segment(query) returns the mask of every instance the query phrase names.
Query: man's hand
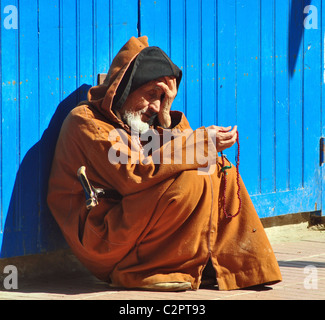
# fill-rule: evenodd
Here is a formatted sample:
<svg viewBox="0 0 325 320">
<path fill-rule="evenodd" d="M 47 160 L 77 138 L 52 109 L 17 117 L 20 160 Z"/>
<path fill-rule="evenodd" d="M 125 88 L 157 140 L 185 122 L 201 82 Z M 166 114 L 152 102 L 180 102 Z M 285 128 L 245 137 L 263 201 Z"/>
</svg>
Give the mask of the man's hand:
<svg viewBox="0 0 325 320">
<path fill-rule="evenodd" d="M 237 126 L 234 126 L 231 131 L 231 126 L 227 127 L 220 127 L 212 125 L 213 126 L 211 126 L 207 128 L 210 135 L 213 140 L 217 144 L 215 145 L 218 153 L 226 149 L 231 147 L 236 141 L 237 135 Z"/>
<path fill-rule="evenodd" d="M 171 126 L 171 118 L 170 114 L 171 106 L 177 94 L 177 89 L 176 78 L 174 77 L 164 77 L 164 81 L 157 82 L 157 86 L 161 88 L 164 92 L 164 96 L 162 100 L 160 110 L 158 114 L 158 118 L 160 125 L 164 128 L 170 128 Z"/>
</svg>

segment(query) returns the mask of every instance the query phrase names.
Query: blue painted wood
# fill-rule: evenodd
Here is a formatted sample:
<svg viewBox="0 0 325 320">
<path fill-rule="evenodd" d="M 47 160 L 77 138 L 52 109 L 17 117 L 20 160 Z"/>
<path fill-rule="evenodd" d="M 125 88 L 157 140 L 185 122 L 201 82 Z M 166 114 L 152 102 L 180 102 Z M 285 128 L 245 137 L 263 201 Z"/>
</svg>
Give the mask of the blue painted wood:
<svg viewBox="0 0 325 320">
<path fill-rule="evenodd" d="M 185 31 L 185 0 L 181 1 L 170 1 L 170 57 L 179 67 L 182 70 L 183 74 L 182 82 L 180 84 L 177 95 L 172 106 L 172 109 L 181 111 L 185 113 L 186 111 L 186 105 L 185 101 L 186 97 L 185 93 L 186 73 L 186 51 L 185 44 L 186 46 Z"/>
<path fill-rule="evenodd" d="M 324 110 L 325 102 L 325 30 L 324 23 L 321 23 L 320 28 L 321 26 L 321 45 L 322 47 L 321 52 L 322 52 L 321 56 L 323 60 L 322 63 L 322 74 L 321 78 L 322 88 L 322 106 L 321 131 L 322 137 L 325 137 L 325 108 Z M 321 170 L 321 179 L 322 183 L 321 188 L 322 199 L 321 200 L 322 205 L 321 209 L 323 213 L 325 209 L 325 165 L 323 164 L 322 163 Z M 325 17 L 325 7 L 322 3 L 321 10 L 322 17 Z"/>
<path fill-rule="evenodd" d="M 62 99 L 63 99 L 70 95 L 75 89 L 77 85 L 77 73 L 77 58 L 78 54 L 77 49 L 77 15 L 72 13 L 77 13 L 77 5 L 75 0 L 60 1 L 60 40 L 60 82 L 61 90 L 60 94 Z M 73 103 L 76 104 L 77 102 L 77 98 Z"/>
<path fill-rule="evenodd" d="M 274 118 L 275 98 L 275 84 L 274 80 L 275 70 L 275 36 L 274 32 L 275 4 L 271 1 L 261 1 L 260 32 L 260 96 L 259 94 L 261 111 L 260 114 L 260 138 L 261 136 L 260 153 L 261 164 L 260 167 L 260 189 L 262 194 L 267 194 L 275 191 L 275 138 L 274 134 L 275 124 Z M 273 208 L 268 211 L 272 212 Z"/>
<path fill-rule="evenodd" d="M 19 33 L 18 29 L 7 29 L 3 27 L 7 14 L 3 14 L 6 6 L 11 5 L 18 6 L 17 1 L 1 1 L 2 22 L 1 33 L 1 48 L 2 56 L 1 60 L 2 86 L 2 133 L 1 145 L 2 151 L 2 210 L 1 214 L 2 226 L 2 231 L 5 231 L 5 226 L 8 221 L 10 231 L 19 231 L 19 211 L 17 210 L 10 215 L 8 215 L 10 208 L 10 202 L 14 203 L 16 208 L 18 208 L 18 189 L 14 189 L 16 175 L 19 165 L 19 117 L 18 113 L 19 91 L 18 49 L 19 37 Z"/>
<path fill-rule="evenodd" d="M 272 0 L 204 0 L 141 0 L 45 0 L 31 3 L 27 0 L 2 0 L 0 8 L 0 48 L 1 140 L 0 157 L 0 257 L 37 253 L 65 247 L 65 243 L 46 205 L 47 182 L 56 141 L 60 127 L 66 115 L 86 94 L 90 86 L 96 84 L 98 73 L 106 72 L 115 54 L 131 36 L 148 35 L 150 45 L 160 46 L 183 71 L 183 80 L 172 108 L 185 112 L 193 128 L 215 124 L 225 126 L 237 124 L 240 133 L 241 153 L 240 171 L 260 217 L 322 209 L 325 201 L 322 191 L 325 179 L 324 166 L 319 166 L 319 140 L 321 135 L 325 136 L 324 83 L 324 56 L 325 36 L 322 18 L 325 10 L 321 0 L 288 1 Z M 19 17 L 18 29 L 4 29 L 4 8 L 8 5 L 17 6 Z M 311 4 L 318 8 L 318 29 L 304 29 L 303 22 L 307 14 L 303 13 L 304 7 Z M 226 152 L 231 161 L 235 161 L 236 146 Z"/>
<path fill-rule="evenodd" d="M 77 5 L 77 18 L 78 48 L 78 60 L 79 58 L 78 69 L 79 67 L 78 74 L 79 76 L 77 85 L 78 87 L 85 83 L 88 83 L 95 86 L 97 79 L 92 75 L 96 73 L 95 72 L 94 67 L 96 64 L 96 60 L 94 56 L 94 27 L 93 29 L 94 21 L 94 17 L 93 8 L 94 2 L 90 1 L 79 1 Z M 86 96 L 86 91 L 81 98 L 80 96 L 80 100 L 84 100 Z"/>
<path fill-rule="evenodd" d="M 189 121 L 193 128 L 201 127 L 202 119 L 202 113 L 201 106 L 202 108 L 201 91 L 201 45 L 202 41 L 201 26 L 201 1 L 193 0 L 187 0 L 185 3 L 185 21 L 186 25 L 185 27 L 186 71 L 186 100 L 187 116 Z"/>
<path fill-rule="evenodd" d="M 42 132 L 46 129 L 57 106 L 60 100 L 60 45 L 59 22 L 59 9 L 60 7 L 59 0 L 49 1 L 51 2 L 43 1 L 39 2 L 39 85 L 40 107 L 40 131 Z"/>
<path fill-rule="evenodd" d="M 276 165 L 275 171 L 276 185 L 276 191 L 284 191 L 289 190 L 289 183 L 288 179 L 289 171 L 289 133 L 288 129 L 289 113 L 289 100 L 288 83 L 289 79 L 288 68 L 288 54 L 287 50 L 288 46 L 288 26 L 287 19 L 289 11 L 288 2 L 284 4 L 283 1 L 276 0 L 275 7 L 276 12 L 275 17 L 275 33 L 276 37 L 275 46 L 275 123 L 276 147 L 275 151 Z"/>
<path fill-rule="evenodd" d="M 304 116 L 303 146 L 304 168 L 303 174 L 304 180 L 303 184 L 305 189 L 314 190 L 319 190 L 321 187 L 319 160 L 319 142 L 321 131 L 321 85 L 322 64 L 323 60 L 320 54 L 321 52 L 321 28 L 316 29 L 309 29 L 305 31 L 304 36 L 304 92 L 303 112 Z M 321 208 L 321 196 L 319 192 L 315 192 L 313 196 L 314 205 L 313 208 L 317 209 Z M 314 0 L 313 3 L 314 7 L 321 9 L 321 1 Z M 317 157 L 310 156 L 317 153 Z"/>
<path fill-rule="evenodd" d="M 110 30 L 112 39 L 110 43 L 111 47 L 111 58 L 115 58 L 114 57 L 127 40 L 133 36 L 138 36 L 138 1 L 134 0 L 110 0 L 111 9 L 110 10 Z"/>
<path fill-rule="evenodd" d="M 206 126 L 215 125 L 217 122 L 217 79 L 218 75 L 217 70 L 217 30 L 216 1 L 212 0 L 202 1 L 201 10 L 201 76 L 200 84 L 201 98 L 202 122 Z"/>
<path fill-rule="evenodd" d="M 5 221 L 5 217 L 3 215 L 3 211 L 2 190 L 2 180 L 3 182 L 2 175 L 2 167 L 3 169 L 2 160 L 2 144 L 3 146 L 2 139 L 2 118 L 3 120 L 2 111 L 2 107 L 3 103 L 2 98 L 2 89 L 3 85 L 2 78 L 2 72 L 0 72 L 0 124 L 0 234 L 3 234 L 3 225 Z M 2 39 L 2 17 L 3 19 L 2 10 L 3 8 L 0 4 L 0 21 L 1 25 L 0 32 L 0 52 L 2 52 Z M 2 54 L 0 54 L 0 67 L 2 67 Z M 2 245 L 2 236 L 0 236 L 0 248 Z"/>
<path fill-rule="evenodd" d="M 262 1 L 255 0 L 206 2 L 197 0 L 191 2 L 173 1 L 171 5 L 171 16 L 177 12 L 179 16 L 179 31 L 176 35 L 172 32 L 171 49 L 178 40 L 178 48 L 185 56 L 181 61 L 185 60 L 184 78 L 186 94 L 182 96 L 183 108 L 194 128 L 203 125 L 210 125 L 213 118 L 218 125 L 238 125 L 241 139 L 241 172 L 248 190 L 252 196 L 261 216 L 269 216 L 300 211 L 311 211 L 318 207 L 314 205 L 321 193 L 320 184 L 320 170 L 314 162 L 311 168 L 306 168 L 306 150 L 311 148 L 309 144 L 310 134 L 306 137 L 305 116 L 303 112 L 305 104 L 304 55 L 303 48 L 305 32 L 303 26 L 303 21 L 306 16 L 302 11 L 311 1 L 299 2 Z M 212 83 L 208 81 L 203 85 L 211 51 L 215 51 L 214 55 L 218 68 L 215 73 L 219 83 L 208 98 L 207 93 L 212 87 Z M 155 27 L 150 14 L 150 8 L 157 4 L 155 14 L 157 14 L 158 1 L 145 1 L 146 6 L 143 10 L 141 25 L 151 25 L 141 32 L 152 34 Z M 192 82 L 193 74 L 191 60 L 201 61 L 198 73 L 201 84 L 199 97 Z M 233 162 L 235 158 L 236 147 L 226 152 Z M 314 146 L 313 150 L 307 152 L 318 160 L 318 149 Z M 307 176 L 315 183 L 316 187 L 306 188 Z M 321 57 L 321 50 L 316 50 L 315 56 L 310 58 L 314 61 Z M 212 15 L 216 16 L 216 28 L 211 28 Z M 321 86 L 314 83 L 312 88 L 320 94 Z M 213 105 L 217 102 L 213 111 L 207 114 L 208 106 Z M 320 111 L 322 106 L 316 104 L 313 108 L 318 110 L 316 116 Z M 196 29 L 198 19 L 201 20 L 201 30 Z M 157 39 L 157 45 L 164 46 L 164 41 Z M 166 7 L 160 14 L 164 22 Z M 314 124 L 314 130 L 320 132 L 319 124 Z M 195 96 L 189 101 L 188 91 Z M 301 202 L 293 201 L 294 197 L 300 198 Z M 309 104 L 313 102 L 310 93 Z M 202 47 L 200 52 L 196 46 Z M 216 109 L 216 117 L 212 114 Z"/>
<path fill-rule="evenodd" d="M 290 11 L 291 13 L 289 23 L 289 50 L 288 55 L 290 76 L 289 91 L 289 171 L 289 190 L 295 190 L 303 187 L 303 143 L 302 138 L 303 124 L 303 120 L 302 116 L 303 112 L 303 80 L 302 76 L 303 68 L 303 48 L 300 38 L 302 34 L 303 28 L 303 3 L 302 1 L 296 2 L 294 0 L 290 2 Z"/>
<path fill-rule="evenodd" d="M 99 73 L 105 73 L 108 71 L 111 60 L 110 55 L 110 46 L 111 42 L 110 34 L 109 29 L 110 31 L 110 1 L 104 0 L 96 0 L 94 5 L 95 15 L 95 30 L 94 41 L 96 60 L 96 67 L 95 71 L 96 71 L 95 75 Z"/>
<path fill-rule="evenodd" d="M 61 9 L 59 0 L 52 1 L 39 1 L 39 44 L 39 114 L 39 118 L 41 138 L 37 147 L 39 154 L 39 168 L 40 184 L 39 221 L 38 228 L 39 226 L 38 238 L 40 244 L 38 250 L 41 250 L 42 239 L 47 239 L 46 235 L 49 229 L 46 222 L 48 216 L 48 210 L 46 202 L 47 188 L 47 180 L 49 175 L 54 149 L 53 145 L 55 141 L 54 136 L 51 137 L 49 129 L 53 118 L 56 113 L 61 99 L 62 65 L 62 50 L 60 47 L 60 37 L 62 33 L 60 31 L 60 13 Z"/>
<path fill-rule="evenodd" d="M 236 99 L 237 122 L 241 140 L 241 164 L 243 168 L 249 168 L 249 170 L 242 171 L 242 176 L 246 184 L 250 194 L 258 194 L 260 191 L 260 109 L 259 86 L 260 77 L 259 72 L 260 55 L 259 54 L 259 22 L 260 4 L 258 0 L 254 1 L 237 1 L 236 11 L 237 17 L 237 51 L 236 55 L 237 75 L 236 81 L 237 93 Z M 247 18 L 252 16 L 256 19 Z"/>
<path fill-rule="evenodd" d="M 145 0 L 140 2 L 140 12 L 141 34 L 148 36 L 149 41 L 149 45 L 154 45 L 155 43 L 159 43 L 160 48 L 165 51 L 169 56 L 170 52 L 170 48 L 169 44 L 170 34 L 170 22 L 169 1 L 160 0 L 156 1 L 150 0 Z M 150 19 L 147 18 L 150 17 Z M 159 23 L 156 22 L 159 21 Z"/>
<path fill-rule="evenodd" d="M 216 124 L 225 127 L 237 125 L 237 88 L 236 84 L 237 74 L 237 50 L 236 41 L 237 37 L 236 14 L 236 9 L 235 2 L 230 0 L 217 2 L 217 8 L 216 12 L 217 16 L 217 62 L 218 68 L 217 75 L 218 79 L 217 88 L 217 115 Z M 235 157 L 235 148 L 232 148 L 225 151 L 225 153 L 230 160 L 234 163 Z"/>
<path fill-rule="evenodd" d="M 16 178 L 15 189 L 18 189 L 18 207 L 14 206 L 9 213 L 10 215 L 18 211 L 19 219 L 19 241 L 17 241 L 17 231 L 12 234 L 13 239 L 11 241 L 16 244 L 18 250 L 20 240 L 24 243 L 24 252 L 30 252 L 35 248 L 40 247 L 40 230 L 39 226 L 40 212 L 40 182 L 38 169 L 40 164 L 39 152 L 33 150 L 33 146 L 39 141 L 40 135 L 39 125 L 38 72 L 38 45 L 32 45 L 38 42 L 38 22 L 37 3 L 30 3 L 27 1 L 19 1 L 19 12 L 25 12 L 20 16 L 19 37 L 19 108 L 19 123 L 20 163 Z M 25 163 L 33 163 L 33 170 L 25 170 Z"/>
</svg>

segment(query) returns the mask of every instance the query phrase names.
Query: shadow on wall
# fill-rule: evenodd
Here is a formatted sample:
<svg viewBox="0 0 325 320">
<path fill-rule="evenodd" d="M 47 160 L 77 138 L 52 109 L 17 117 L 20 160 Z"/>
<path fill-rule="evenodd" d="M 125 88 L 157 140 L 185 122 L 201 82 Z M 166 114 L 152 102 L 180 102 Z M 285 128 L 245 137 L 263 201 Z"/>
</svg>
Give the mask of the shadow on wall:
<svg viewBox="0 0 325 320">
<path fill-rule="evenodd" d="M 48 127 L 44 132 L 41 138 L 26 154 L 20 165 L 16 178 L 5 223 L 3 230 L 3 239 L 0 254 L 0 258 L 5 258 L 30 254 L 34 254 L 66 248 L 67 245 L 55 221 L 50 212 L 46 202 L 48 186 L 48 181 L 56 144 L 62 123 L 69 112 L 76 106 L 78 102 L 86 99 L 86 94 L 91 86 L 84 84 L 62 101 L 58 106 L 50 122 Z"/>
<path fill-rule="evenodd" d="M 311 4 L 312 0 L 297 1 L 293 0 L 291 3 L 289 22 L 288 56 L 288 64 L 290 77 L 293 77 L 294 71 L 296 67 L 300 47 L 304 37 L 304 20 L 308 14 L 304 13 L 304 9 Z"/>
</svg>

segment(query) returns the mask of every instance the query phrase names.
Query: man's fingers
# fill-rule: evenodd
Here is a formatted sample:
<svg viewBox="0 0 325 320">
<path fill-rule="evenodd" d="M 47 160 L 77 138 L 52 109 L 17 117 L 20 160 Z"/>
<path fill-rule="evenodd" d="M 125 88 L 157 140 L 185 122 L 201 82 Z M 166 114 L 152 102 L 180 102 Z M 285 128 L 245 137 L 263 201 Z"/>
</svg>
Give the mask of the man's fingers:
<svg viewBox="0 0 325 320">
<path fill-rule="evenodd" d="M 219 127 L 219 131 L 225 133 L 230 133 L 234 134 L 237 130 L 237 125 L 235 125 L 231 130 L 231 126 L 225 127 Z"/>
<path fill-rule="evenodd" d="M 237 136 L 237 126 L 234 126 L 232 129 L 231 126 L 227 127 L 223 127 L 213 126 L 213 125 L 207 128 L 212 131 L 211 133 L 213 138 L 214 135 L 217 150 L 219 152 L 231 147 L 236 142 Z"/>
<path fill-rule="evenodd" d="M 167 84 L 171 89 L 176 86 L 176 78 L 174 77 L 166 77 L 168 76 L 164 77 L 165 80 Z"/>
<path fill-rule="evenodd" d="M 231 126 L 225 127 L 223 127 L 213 126 L 221 132 L 228 132 L 231 128 Z"/>
<path fill-rule="evenodd" d="M 171 120 L 170 113 L 171 105 L 177 93 L 176 82 L 176 78 L 171 79 L 168 77 L 164 77 L 164 78 L 156 83 L 157 86 L 161 88 L 164 92 L 166 94 L 164 94 L 160 110 L 158 114 L 158 119 L 163 128 L 169 128 L 171 124 Z"/>
<path fill-rule="evenodd" d="M 238 126 L 234 126 L 232 130 L 231 131 L 223 132 L 222 131 L 220 132 L 219 133 L 220 140 L 229 140 L 236 139 L 237 127 Z"/>
<path fill-rule="evenodd" d="M 217 146 L 217 149 L 219 152 L 231 147 L 235 144 L 236 140 L 236 138 L 232 138 L 232 139 L 225 141 L 220 141 Z"/>
<path fill-rule="evenodd" d="M 159 87 L 166 93 L 166 95 L 174 98 L 176 96 L 177 92 L 176 83 L 176 79 L 171 79 L 173 80 L 168 80 L 167 85 L 166 83 L 161 81 L 156 84 Z"/>
<path fill-rule="evenodd" d="M 166 91 L 165 92 L 169 90 L 169 88 L 167 84 L 163 82 L 157 82 L 156 85 L 160 88 L 164 90 L 162 91 Z"/>
</svg>

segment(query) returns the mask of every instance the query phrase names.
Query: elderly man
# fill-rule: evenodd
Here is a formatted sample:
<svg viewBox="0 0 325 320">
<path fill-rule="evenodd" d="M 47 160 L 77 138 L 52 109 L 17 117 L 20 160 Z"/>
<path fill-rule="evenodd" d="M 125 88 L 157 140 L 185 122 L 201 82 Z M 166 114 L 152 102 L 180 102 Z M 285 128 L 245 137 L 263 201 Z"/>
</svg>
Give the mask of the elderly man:
<svg viewBox="0 0 325 320">
<path fill-rule="evenodd" d="M 273 251 L 243 183 L 233 166 L 217 153 L 232 146 L 236 142 L 237 128 L 211 126 L 192 131 L 183 113 L 170 110 L 183 74 L 161 49 L 148 46 L 146 37 L 136 38 L 132 37 L 119 52 L 113 61 L 104 83 L 89 90 L 88 100 L 78 105 L 65 120 L 58 140 L 49 183 L 48 204 L 65 237 L 73 252 L 94 275 L 114 286 L 151 290 L 176 291 L 199 288 L 206 278 L 212 279 L 221 291 L 280 282 L 281 276 Z M 78 168 L 86 166 L 88 178 L 92 186 L 103 189 L 105 193 L 94 206 L 86 208 L 83 188 L 77 177 Z"/>
</svg>

